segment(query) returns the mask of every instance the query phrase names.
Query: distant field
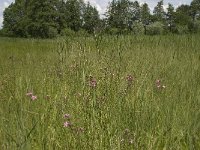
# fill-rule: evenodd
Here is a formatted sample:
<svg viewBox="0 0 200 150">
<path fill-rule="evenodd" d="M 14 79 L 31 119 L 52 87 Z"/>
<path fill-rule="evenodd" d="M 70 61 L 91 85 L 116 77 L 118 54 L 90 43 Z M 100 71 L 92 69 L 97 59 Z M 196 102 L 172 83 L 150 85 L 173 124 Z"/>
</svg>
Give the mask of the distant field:
<svg viewBox="0 0 200 150">
<path fill-rule="evenodd" d="M 179 36 L 135 36 L 103 37 L 98 39 L 90 38 L 79 38 L 48 40 L 14 39 L 6 38 L 0 38 L 0 150 L 28 149 L 39 150 L 55 149 L 78 150 L 152 150 L 158 149 L 175 150 L 195 150 L 200 149 L 200 35 L 189 35 Z"/>
</svg>

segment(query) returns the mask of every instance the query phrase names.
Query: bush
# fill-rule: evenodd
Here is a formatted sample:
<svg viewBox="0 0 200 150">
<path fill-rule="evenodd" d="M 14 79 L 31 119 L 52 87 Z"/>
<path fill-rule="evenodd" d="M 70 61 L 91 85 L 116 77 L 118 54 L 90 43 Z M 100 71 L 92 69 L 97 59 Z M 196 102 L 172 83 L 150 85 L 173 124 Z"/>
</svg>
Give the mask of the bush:
<svg viewBox="0 0 200 150">
<path fill-rule="evenodd" d="M 200 31 L 200 21 L 194 21 L 196 22 L 191 22 L 188 24 L 188 28 L 189 32 L 194 33 L 196 33 Z"/>
<path fill-rule="evenodd" d="M 154 22 L 156 23 L 152 23 L 152 24 L 147 26 L 147 35 L 159 35 L 164 33 L 164 25 L 160 22 Z"/>
<path fill-rule="evenodd" d="M 76 31 L 76 36 L 80 37 L 85 36 L 83 37 L 88 36 L 89 36 L 89 34 L 86 30 L 82 29 L 80 30 L 77 32 Z"/>
<path fill-rule="evenodd" d="M 58 36 L 58 32 L 56 28 L 50 26 L 49 28 L 48 26 L 47 37 L 48 38 L 54 38 Z"/>
<path fill-rule="evenodd" d="M 132 32 L 134 33 L 132 34 L 140 35 L 144 33 L 144 28 L 142 23 L 140 22 L 135 22 L 132 28 L 133 28 Z"/>
<path fill-rule="evenodd" d="M 117 28 L 108 28 L 106 29 L 106 33 L 107 33 L 111 35 L 116 35 L 120 33 L 119 29 Z"/>
<path fill-rule="evenodd" d="M 62 30 L 60 34 L 62 35 L 60 36 L 75 36 L 75 31 L 74 31 L 69 28 L 66 28 Z"/>
<path fill-rule="evenodd" d="M 189 32 L 188 28 L 185 24 L 184 26 L 179 25 L 177 26 L 177 30 L 178 32 L 176 33 L 181 34 L 188 34 Z"/>
<path fill-rule="evenodd" d="M 14 33 L 13 32 L 6 29 L 1 29 L 0 32 L 0 36 L 10 37 L 14 37 Z"/>
</svg>

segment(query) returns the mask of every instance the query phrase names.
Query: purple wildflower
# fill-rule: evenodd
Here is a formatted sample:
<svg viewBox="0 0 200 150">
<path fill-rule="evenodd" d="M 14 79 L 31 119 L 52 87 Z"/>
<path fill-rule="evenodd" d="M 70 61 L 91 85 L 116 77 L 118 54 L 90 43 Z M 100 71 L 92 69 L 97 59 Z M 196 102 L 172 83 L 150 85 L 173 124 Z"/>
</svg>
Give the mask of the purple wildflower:
<svg viewBox="0 0 200 150">
<path fill-rule="evenodd" d="M 70 118 L 70 114 L 64 114 L 64 118 L 69 119 Z"/>
<path fill-rule="evenodd" d="M 126 79 L 128 84 L 128 86 L 132 85 L 132 83 L 134 79 L 135 78 L 131 75 L 127 75 Z"/>
<path fill-rule="evenodd" d="M 37 99 L 37 96 L 32 95 L 31 98 L 33 101 Z"/>
<path fill-rule="evenodd" d="M 64 127 L 70 127 L 71 125 L 71 123 L 69 122 L 64 122 Z"/>
<path fill-rule="evenodd" d="M 96 79 L 91 79 L 89 85 L 90 83 L 90 87 L 95 88 L 97 86 L 97 82 Z"/>
</svg>

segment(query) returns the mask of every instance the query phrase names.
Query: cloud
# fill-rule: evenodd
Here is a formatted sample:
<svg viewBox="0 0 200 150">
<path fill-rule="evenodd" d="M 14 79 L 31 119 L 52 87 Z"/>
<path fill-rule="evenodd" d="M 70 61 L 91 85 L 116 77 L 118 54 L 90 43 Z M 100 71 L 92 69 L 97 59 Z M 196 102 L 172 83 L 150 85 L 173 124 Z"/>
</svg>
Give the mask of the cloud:
<svg viewBox="0 0 200 150">
<path fill-rule="evenodd" d="M 96 7 L 99 12 L 102 12 L 102 8 L 101 7 L 97 2 L 96 0 L 83 0 L 86 2 L 90 2 L 91 5 Z"/>
</svg>

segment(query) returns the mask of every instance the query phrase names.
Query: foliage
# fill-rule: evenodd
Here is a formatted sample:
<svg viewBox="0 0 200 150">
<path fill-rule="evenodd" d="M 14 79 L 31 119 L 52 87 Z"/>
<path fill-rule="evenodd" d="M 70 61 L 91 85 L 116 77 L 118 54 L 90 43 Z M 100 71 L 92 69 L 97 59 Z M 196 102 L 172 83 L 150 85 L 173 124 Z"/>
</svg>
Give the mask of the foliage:
<svg viewBox="0 0 200 150">
<path fill-rule="evenodd" d="M 170 2 L 168 5 L 167 11 L 164 10 L 164 4 L 163 0 L 160 0 L 155 7 L 152 15 L 149 7 L 147 3 L 141 5 L 138 1 L 124 0 L 113 0 L 110 2 L 108 4 L 107 10 L 104 17 L 100 17 L 98 10 L 88 2 L 86 4 L 84 0 L 25 0 L 17 0 L 13 3 L 11 3 L 9 7 L 5 9 L 4 14 L 3 31 L 6 36 L 24 37 L 45 38 L 54 38 L 59 36 L 68 35 L 68 29 L 75 31 L 73 32 L 78 35 L 79 31 L 83 32 L 87 31 L 89 34 L 93 35 L 97 33 L 103 33 L 107 31 L 106 35 L 107 34 L 124 34 L 135 33 L 135 26 L 143 24 L 143 34 L 147 34 L 147 25 L 153 33 L 158 29 L 154 26 L 157 22 L 161 22 L 164 24 L 163 29 L 165 34 L 168 33 L 179 33 L 178 28 L 182 28 L 187 30 L 186 32 L 194 33 L 198 33 L 198 26 L 197 21 L 200 20 L 200 0 L 192 0 L 191 5 L 180 5 L 176 10 Z"/>
<path fill-rule="evenodd" d="M 154 8 L 153 12 L 156 20 L 154 21 L 163 21 L 165 16 L 165 14 L 163 6 L 163 0 L 160 0 L 155 8 Z"/>
<path fill-rule="evenodd" d="M 134 29 L 132 31 L 134 35 L 142 35 L 144 32 L 144 28 L 142 23 L 140 22 L 135 22 L 132 28 Z"/>
<path fill-rule="evenodd" d="M 144 3 L 141 8 L 141 21 L 144 27 L 144 33 L 146 36 L 147 30 L 146 28 L 148 24 L 149 25 L 151 20 L 150 19 L 151 17 L 150 12 L 150 8 L 149 8 L 147 3 Z"/>
<path fill-rule="evenodd" d="M 84 11 L 83 20 L 84 20 L 83 27 L 87 32 L 88 30 L 88 33 L 93 33 L 95 29 L 96 28 L 97 28 L 100 22 L 100 18 L 98 12 L 96 8 L 91 6 L 89 2 L 88 2 Z"/>
<path fill-rule="evenodd" d="M 164 24 L 161 22 L 157 22 L 153 23 L 147 26 L 147 35 L 159 35 L 164 33 Z"/>
<path fill-rule="evenodd" d="M 73 30 L 69 28 L 66 28 L 62 30 L 60 34 L 62 35 L 60 36 L 71 36 L 71 37 L 75 36 L 75 31 L 73 31 Z"/>
</svg>

